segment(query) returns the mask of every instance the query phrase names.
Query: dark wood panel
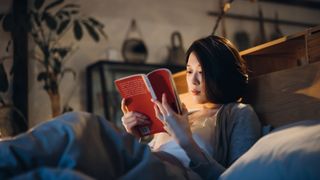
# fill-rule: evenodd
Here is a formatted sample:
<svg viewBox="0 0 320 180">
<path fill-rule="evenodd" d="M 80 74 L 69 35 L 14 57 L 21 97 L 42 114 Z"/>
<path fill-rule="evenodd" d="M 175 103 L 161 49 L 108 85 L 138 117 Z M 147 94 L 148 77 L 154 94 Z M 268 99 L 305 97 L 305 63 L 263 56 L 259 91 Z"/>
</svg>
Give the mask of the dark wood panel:
<svg viewBox="0 0 320 180">
<path fill-rule="evenodd" d="M 320 62 L 299 67 L 263 75 L 250 80 L 248 94 L 245 101 L 252 104 L 258 114 L 259 117 L 264 123 L 271 124 L 276 127 L 291 122 L 307 119 L 320 119 Z"/>
<path fill-rule="evenodd" d="M 14 125 L 14 135 L 27 130 L 28 126 L 27 117 L 28 119 L 28 51 L 27 53 L 28 48 L 27 27 L 24 25 L 27 20 L 27 9 L 28 5 L 27 0 L 13 0 L 13 12 L 14 28 L 12 33 L 13 38 L 14 54 L 14 65 L 13 72 L 14 70 L 13 83 L 13 102 L 16 108 L 22 113 L 24 117 L 20 116 L 22 115 L 14 111 L 13 118 L 14 122 L 11 123 Z"/>
</svg>

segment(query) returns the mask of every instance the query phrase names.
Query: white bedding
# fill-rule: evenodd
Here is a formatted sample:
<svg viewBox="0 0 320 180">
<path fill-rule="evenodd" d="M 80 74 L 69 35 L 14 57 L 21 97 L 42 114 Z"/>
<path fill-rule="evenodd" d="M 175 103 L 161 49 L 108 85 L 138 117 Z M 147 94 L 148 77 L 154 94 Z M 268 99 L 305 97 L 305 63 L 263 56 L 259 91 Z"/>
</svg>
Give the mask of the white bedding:
<svg viewBox="0 0 320 180">
<path fill-rule="evenodd" d="M 252 148 L 241 157 L 229 168 L 221 175 L 220 179 L 257 179 L 261 180 L 266 179 L 266 180 L 285 179 L 320 179 L 320 120 L 310 120 L 306 121 L 303 121 L 289 125 L 276 129 L 269 134 L 260 139 Z"/>
</svg>

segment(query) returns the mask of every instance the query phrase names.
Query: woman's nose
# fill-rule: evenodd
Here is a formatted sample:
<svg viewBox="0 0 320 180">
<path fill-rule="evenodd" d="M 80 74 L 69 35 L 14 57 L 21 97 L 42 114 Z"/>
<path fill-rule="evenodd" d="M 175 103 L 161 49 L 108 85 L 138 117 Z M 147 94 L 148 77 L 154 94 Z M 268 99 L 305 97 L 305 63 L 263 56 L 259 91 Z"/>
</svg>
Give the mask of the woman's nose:
<svg viewBox="0 0 320 180">
<path fill-rule="evenodd" d="M 195 74 L 197 73 L 193 74 L 192 79 L 192 84 L 197 85 L 201 84 L 200 83 L 200 81 L 197 74 Z"/>
</svg>

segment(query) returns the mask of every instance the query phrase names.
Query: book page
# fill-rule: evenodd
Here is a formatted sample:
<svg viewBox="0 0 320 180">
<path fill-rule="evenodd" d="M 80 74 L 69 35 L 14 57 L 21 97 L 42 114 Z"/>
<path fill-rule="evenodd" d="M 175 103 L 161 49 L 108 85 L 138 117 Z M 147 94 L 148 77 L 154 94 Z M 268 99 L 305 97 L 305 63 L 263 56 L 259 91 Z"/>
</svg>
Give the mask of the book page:
<svg viewBox="0 0 320 180">
<path fill-rule="evenodd" d="M 150 82 L 157 98 L 160 102 L 162 99 L 162 94 L 165 93 L 169 104 L 174 111 L 178 113 L 181 113 L 181 106 L 179 98 L 177 95 L 175 87 L 170 70 L 169 70 L 165 68 L 161 68 L 151 72 L 147 75 Z"/>
</svg>

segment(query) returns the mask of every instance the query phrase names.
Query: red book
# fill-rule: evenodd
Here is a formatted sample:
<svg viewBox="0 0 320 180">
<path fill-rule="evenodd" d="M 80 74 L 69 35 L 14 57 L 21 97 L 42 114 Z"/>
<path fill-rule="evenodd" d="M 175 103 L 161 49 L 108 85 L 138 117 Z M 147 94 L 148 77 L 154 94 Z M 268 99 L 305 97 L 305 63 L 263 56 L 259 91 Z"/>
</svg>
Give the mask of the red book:
<svg viewBox="0 0 320 180">
<path fill-rule="evenodd" d="M 163 68 L 152 71 L 147 74 L 137 74 L 125 77 L 115 80 L 115 84 L 122 97 L 126 99 L 126 104 L 129 111 L 133 111 L 138 112 L 145 115 L 150 119 L 151 123 L 147 125 L 140 125 L 136 127 L 141 137 L 161 132 L 165 132 L 162 122 L 156 117 L 154 109 L 154 104 L 151 100 L 151 98 L 159 100 L 161 103 L 162 99 L 162 94 L 165 93 L 167 98 L 167 100 L 172 109 L 178 113 L 181 113 L 181 105 L 179 97 L 177 93 L 175 85 L 170 70 Z"/>
</svg>

